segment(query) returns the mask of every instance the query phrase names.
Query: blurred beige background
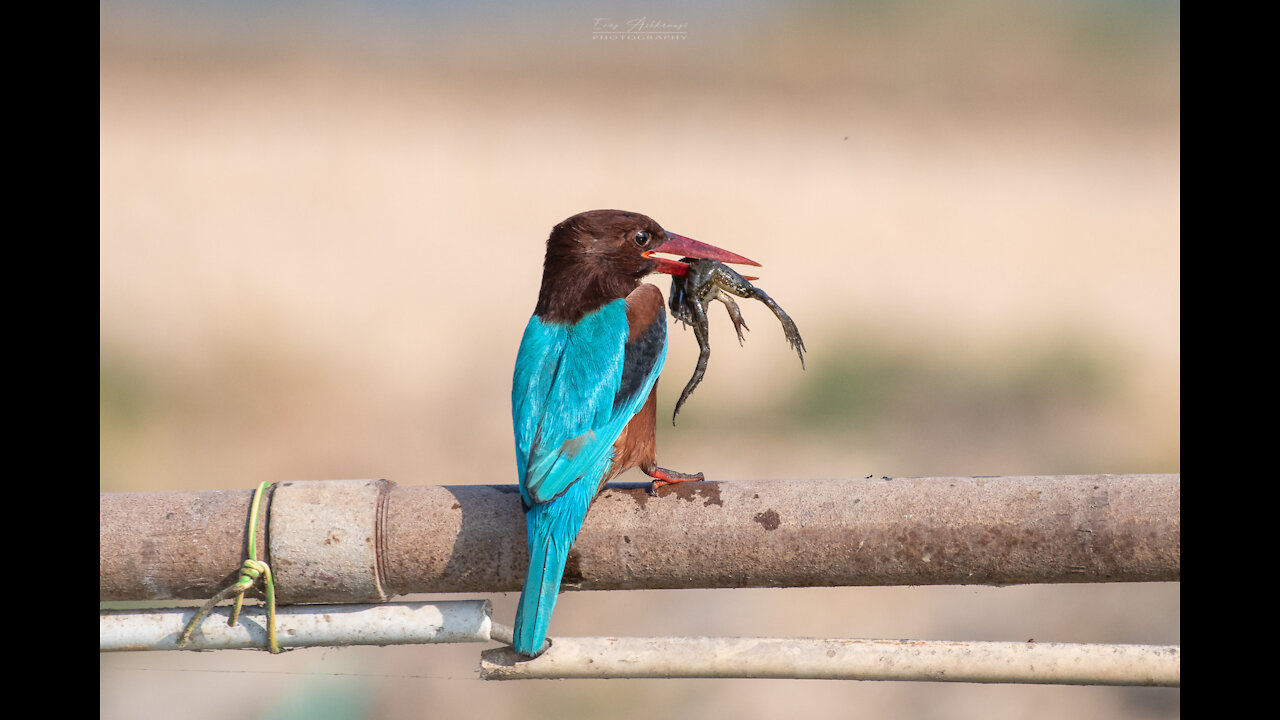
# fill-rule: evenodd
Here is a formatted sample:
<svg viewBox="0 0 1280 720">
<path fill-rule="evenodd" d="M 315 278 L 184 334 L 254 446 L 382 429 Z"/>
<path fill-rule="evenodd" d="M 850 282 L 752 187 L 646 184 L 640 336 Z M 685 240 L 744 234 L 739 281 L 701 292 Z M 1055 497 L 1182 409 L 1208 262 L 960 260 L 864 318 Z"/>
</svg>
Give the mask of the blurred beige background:
<svg viewBox="0 0 1280 720">
<path fill-rule="evenodd" d="M 741 349 L 723 312 L 712 314 L 711 367 L 674 426 L 659 422 L 660 462 L 716 479 L 952 475 L 1178 472 L 1180 463 L 1180 27 L 1178 2 L 963 0 L 922 3 L 599 3 L 347 4 L 143 2 L 101 2 L 100 134 L 101 491 L 251 488 L 261 481 L 381 477 L 403 484 L 514 483 L 509 396 L 514 353 L 537 294 L 544 240 L 552 224 L 581 210 L 610 207 L 646 212 L 668 228 L 761 260 L 759 283 L 796 319 L 809 351 L 803 373 L 771 314 L 756 302 L 742 308 L 752 329 Z M 474 678 L 480 646 L 298 651 L 279 658 L 250 652 L 102 656 L 102 718 L 212 718 L 253 698 L 244 717 L 640 717 L 1177 718 L 1178 690 L 801 681 L 590 681 L 484 684 Z M 555 634 L 701 634 L 1178 643 L 1179 587 L 1172 585 L 898 588 L 566 593 L 552 623 Z M 658 412 L 667 417 L 698 356 L 692 334 L 674 325 Z M 684 25 L 685 39 L 593 39 L 596 18 Z M 514 612 L 512 594 L 493 597 L 499 617 Z"/>
</svg>

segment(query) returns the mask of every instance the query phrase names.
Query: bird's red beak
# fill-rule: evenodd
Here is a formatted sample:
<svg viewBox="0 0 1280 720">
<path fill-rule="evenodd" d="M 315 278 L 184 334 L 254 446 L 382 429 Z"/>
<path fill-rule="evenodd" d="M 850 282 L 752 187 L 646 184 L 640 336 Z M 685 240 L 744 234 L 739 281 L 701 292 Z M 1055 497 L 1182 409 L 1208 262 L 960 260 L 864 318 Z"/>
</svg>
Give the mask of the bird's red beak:
<svg viewBox="0 0 1280 720">
<path fill-rule="evenodd" d="M 642 253 L 645 258 L 653 260 L 658 264 L 656 271 L 678 276 L 686 275 L 689 265 L 683 262 L 666 258 L 654 257 L 651 253 L 658 252 L 698 259 L 709 259 L 724 263 L 733 263 L 760 266 L 760 264 L 741 255 L 680 235 L 667 231 L 667 240 L 656 249 Z"/>
</svg>

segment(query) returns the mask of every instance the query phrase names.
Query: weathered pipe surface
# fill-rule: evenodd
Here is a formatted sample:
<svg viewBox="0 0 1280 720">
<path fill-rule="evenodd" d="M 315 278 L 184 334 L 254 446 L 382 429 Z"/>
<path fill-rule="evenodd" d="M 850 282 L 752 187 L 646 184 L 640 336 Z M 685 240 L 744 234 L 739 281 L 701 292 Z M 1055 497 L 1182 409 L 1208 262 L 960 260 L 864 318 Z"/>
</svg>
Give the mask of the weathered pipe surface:
<svg viewBox="0 0 1280 720">
<path fill-rule="evenodd" d="M 555 637 L 547 651 L 532 661 L 523 660 L 509 646 L 482 651 L 481 680 L 508 680 L 540 678 L 789 678 L 860 680 L 1180 687 L 1180 647 L 1174 646 L 1016 642 L 967 642 L 826 638 L 676 637 Z"/>
<path fill-rule="evenodd" d="M 207 599 L 234 582 L 248 553 L 247 522 L 254 489 L 189 492 L 100 493 L 100 600 Z M 260 556 L 266 546 L 266 523 L 259 523 L 258 545 Z M 263 498 L 263 505 L 269 501 L 270 494 Z"/>
<path fill-rule="evenodd" d="M 683 483 L 662 488 L 656 497 L 647 496 L 644 484 L 610 485 L 600 494 L 569 557 L 564 583 L 566 589 L 690 588 L 1170 581 L 1180 580 L 1180 479 L 1178 475 L 1098 475 L 1078 476 L 973 477 Z M 527 562 L 523 516 L 516 486 L 396 486 L 388 482 L 377 526 L 369 531 L 378 546 L 377 581 L 387 594 L 519 591 Z M 252 491 L 102 495 L 101 600 L 207 598 L 232 581 L 244 555 L 245 523 Z"/>
<path fill-rule="evenodd" d="M 1118 476 L 871 479 L 822 481 L 694 483 L 675 485 L 656 501 L 639 489 L 606 489 L 597 500 L 570 557 L 565 583 L 582 589 L 970 584 L 998 585 L 1055 582 L 1173 581 L 1180 578 L 1179 480 L 1176 476 Z"/>
</svg>

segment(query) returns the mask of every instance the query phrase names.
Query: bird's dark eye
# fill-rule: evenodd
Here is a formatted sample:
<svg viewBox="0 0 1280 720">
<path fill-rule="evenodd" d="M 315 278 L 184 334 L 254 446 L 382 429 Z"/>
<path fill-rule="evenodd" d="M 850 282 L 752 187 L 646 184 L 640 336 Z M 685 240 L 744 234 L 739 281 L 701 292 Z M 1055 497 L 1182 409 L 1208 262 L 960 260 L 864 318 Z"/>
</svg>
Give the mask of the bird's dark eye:
<svg viewBox="0 0 1280 720">
<path fill-rule="evenodd" d="M 650 237 L 650 232 L 641 230 L 634 235 L 634 240 L 637 245 L 645 245 L 649 241 Z"/>
</svg>

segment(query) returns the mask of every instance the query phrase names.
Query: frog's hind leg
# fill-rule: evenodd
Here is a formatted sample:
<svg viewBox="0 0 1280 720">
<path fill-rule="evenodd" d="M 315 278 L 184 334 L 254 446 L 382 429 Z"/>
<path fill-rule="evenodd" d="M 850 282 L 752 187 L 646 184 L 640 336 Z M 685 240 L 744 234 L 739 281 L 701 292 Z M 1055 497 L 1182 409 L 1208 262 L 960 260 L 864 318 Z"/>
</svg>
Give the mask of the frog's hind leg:
<svg viewBox="0 0 1280 720">
<path fill-rule="evenodd" d="M 675 418 L 682 406 L 702 379 L 707 367 L 710 353 L 708 323 L 704 307 L 699 302 L 692 302 L 688 306 L 694 316 L 691 324 L 700 347 L 700 354 L 693 375 L 682 391 L 673 411 L 673 426 L 675 423 Z"/>
<path fill-rule="evenodd" d="M 789 343 L 797 352 L 804 370 L 804 343 L 794 322 L 785 311 L 762 290 L 753 287 L 755 297 L 764 304 L 776 315 L 782 326 L 785 336 Z"/>
</svg>

